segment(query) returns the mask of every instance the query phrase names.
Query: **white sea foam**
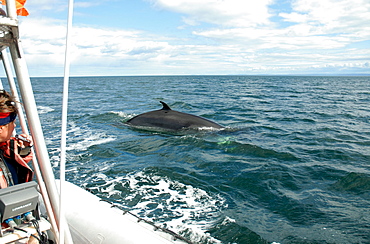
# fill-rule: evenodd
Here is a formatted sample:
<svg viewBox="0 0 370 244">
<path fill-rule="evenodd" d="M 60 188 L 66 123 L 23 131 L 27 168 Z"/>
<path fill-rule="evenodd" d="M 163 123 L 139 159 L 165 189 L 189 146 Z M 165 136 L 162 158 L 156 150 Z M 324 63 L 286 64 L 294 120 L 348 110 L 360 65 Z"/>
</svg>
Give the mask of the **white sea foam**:
<svg viewBox="0 0 370 244">
<path fill-rule="evenodd" d="M 72 122 L 68 123 L 67 138 L 66 148 L 67 152 L 72 150 L 81 151 L 86 151 L 90 147 L 96 145 L 107 143 L 116 139 L 116 137 L 112 135 L 107 135 L 105 131 L 92 130 L 87 127 L 81 127 Z M 53 164 L 53 167 L 57 167 L 60 161 L 60 143 L 54 143 L 55 147 L 49 147 L 49 152 L 51 156 L 51 160 Z M 51 134 L 50 141 L 56 142 L 60 141 L 61 133 Z M 67 157 L 72 155 L 67 154 Z"/>
<path fill-rule="evenodd" d="M 40 114 L 44 114 L 54 111 L 54 109 L 50 107 L 44 106 L 37 106 L 38 113 Z"/>
<path fill-rule="evenodd" d="M 68 128 L 67 135 L 69 140 L 68 141 L 66 150 L 74 150 L 83 151 L 88 149 L 89 147 L 109 142 L 115 140 L 115 136 L 110 136 L 103 132 L 95 131 L 87 129 L 85 129 L 75 125 L 74 123 L 70 123 L 69 130 Z"/>
<path fill-rule="evenodd" d="M 119 177 L 112 179 L 107 179 L 109 178 L 105 175 L 101 173 L 98 173 L 93 176 L 102 179 L 106 182 L 106 188 L 101 189 L 101 192 L 104 192 L 108 194 L 108 197 L 112 197 L 110 196 L 117 194 L 118 196 L 121 192 L 118 190 L 114 189 L 116 184 L 116 182 L 120 182 L 124 181 L 124 177 Z"/>
<path fill-rule="evenodd" d="M 138 172 L 110 180 L 105 178 L 106 183 L 99 187 L 102 192 L 107 193 L 109 197 L 114 195 L 121 196 L 121 192 L 114 188 L 117 184 L 129 189 L 124 197 L 123 202 L 130 202 L 130 204 L 136 204 L 132 207 L 131 212 L 141 217 L 146 218 L 162 226 L 170 229 L 178 233 L 186 233 L 190 236 L 191 240 L 197 242 L 207 239 L 209 243 L 220 243 L 219 241 L 211 237 L 206 231 L 221 218 L 220 210 L 227 207 L 224 199 L 218 195 L 208 193 L 201 189 L 172 180 L 167 177 L 163 177 L 142 172 Z M 99 179 L 104 179 L 101 175 Z M 95 174 L 94 178 L 99 176 Z"/>
<path fill-rule="evenodd" d="M 220 128 L 208 127 L 200 127 L 198 128 L 197 129 L 197 130 L 202 131 L 219 131 L 224 130 L 224 128 Z"/>
<path fill-rule="evenodd" d="M 112 111 L 110 113 L 116 114 L 120 117 L 124 118 L 125 119 L 129 119 L 133 117 L 134 117 L 134 115 L 125 113 L 126 112 L 118 111 L 120 112 Z"/>
<path fill-rule="evenodd" d="M 230 223 L 236 223 L 236 220 L 226 216 L 224 220 L 222 221 L 221 225 L 226 225 Z"/>
</svg>

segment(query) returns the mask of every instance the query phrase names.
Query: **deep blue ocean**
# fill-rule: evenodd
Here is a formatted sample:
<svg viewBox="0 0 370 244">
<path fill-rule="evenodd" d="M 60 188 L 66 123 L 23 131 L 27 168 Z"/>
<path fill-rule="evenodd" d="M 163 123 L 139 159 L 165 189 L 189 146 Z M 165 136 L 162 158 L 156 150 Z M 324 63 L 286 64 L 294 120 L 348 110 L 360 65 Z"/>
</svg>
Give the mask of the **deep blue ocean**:
<svg viewBox="0 0 370 244">
<path fill-rule="evenodd" d="M 370 77 L 238 76 L 146 76 L 142 77 L 82 77 L 70 79 L 68 138 L 67 143 L 67 180 L 91 190 L 97 195 L 119 205 L 123 208 L 181 234 L 196 243 L 370 243 Z M 56 174 L 58 173 L 63 78 L 31 78 L 49 151 Z M 225 126 L 223 130 L 202 130 L 177 133 L 140 130 L 128 127 L 123 122 L 141 113 L 163 108 L 159 101 L 164 101 L 174 110 L 201 116 Z"/>
</svg>

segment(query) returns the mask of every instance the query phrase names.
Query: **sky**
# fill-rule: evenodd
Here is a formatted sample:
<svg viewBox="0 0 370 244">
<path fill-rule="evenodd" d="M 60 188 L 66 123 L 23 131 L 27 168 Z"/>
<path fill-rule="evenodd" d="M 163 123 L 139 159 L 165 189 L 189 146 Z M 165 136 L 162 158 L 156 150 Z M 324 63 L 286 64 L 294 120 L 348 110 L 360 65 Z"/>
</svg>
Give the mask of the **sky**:
<svg viewBox="0 0 370 244">
<path fill-rule="evenodd" d="M 370 0 L 98 0 L 76 1 L 74 3 L 73 28 L 71 29 L 70 76 L 119 76 L 144 75 L 370 75 Z M 20 35 L 29 71 L 31 77 L 63 77 L 65 53 L 68 0 L 27 0 L 25 6 L 31 15 L 20 18 Z"/>
</svg>

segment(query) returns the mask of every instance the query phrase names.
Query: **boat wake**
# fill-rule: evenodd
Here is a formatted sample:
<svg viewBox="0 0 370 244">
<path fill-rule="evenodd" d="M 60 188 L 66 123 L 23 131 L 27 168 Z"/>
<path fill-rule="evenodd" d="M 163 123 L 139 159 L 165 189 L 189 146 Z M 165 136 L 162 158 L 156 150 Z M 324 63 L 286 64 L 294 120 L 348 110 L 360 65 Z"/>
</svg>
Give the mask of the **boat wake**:
<svg viewBox="0 0 370 244">
<path fill-rule="evenodd" d="M 154 174 L 151 169 L 128 174 L 119 178 L 111 179 L 104 174 L 98 173 L 91 178 L 99 182 L 106 182 L 95 187 L 89 188 L 91 190 L 102 198 L 113 202 L 120 205 L 122 209 L 127 210 L 136 215 L 142 218 L 153 222 L 157 225 L 175 232 L 181 235 L 195 243 L 222 243 L 206 232 L 213 226 L 223 218 L 221 211 L 227 207 L 225 199 L 217 195 L 212 195 L 201 189 L 188 185 Z"/>
</svg>

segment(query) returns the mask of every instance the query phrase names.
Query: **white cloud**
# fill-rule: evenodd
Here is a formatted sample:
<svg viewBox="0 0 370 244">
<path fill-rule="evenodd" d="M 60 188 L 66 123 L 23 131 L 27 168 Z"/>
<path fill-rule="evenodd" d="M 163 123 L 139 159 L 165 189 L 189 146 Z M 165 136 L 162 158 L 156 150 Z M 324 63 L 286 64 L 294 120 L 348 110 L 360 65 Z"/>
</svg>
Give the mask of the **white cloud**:
<svg viewBox="0 0 370 244">
<path fill-rule="evenodd" d="M 311 29 L 321 29 L 327 34 L 342 34 L 357 32 L 362 36 L 368 38 L 370 35 L 369 31 L 370 27 L 369 23 L 370 21 L 370 2 L 367 0 L 295 0 L 292 5 L 292 13 L 282 13 L 279 15 L 287 21 L 305 23 L 313 27 Z"/>
<path fill-rule="evenodd" d="M 34 0 L 30 1 L 30 0 L 25 2 L 25 8 L 29 10 L 31 9 L 32 10 L 30 13 L 31 15 L 35 15 L 43 11 L 49 11 L 58 12 L 62 11 L 66 9 L 68 5 L 68 3 L 67 1 L 59 0 Z"/>
<path fill-rule="evenodd" d="M 93 1 L 78 1 L 80 2 L 75 2 L 74 5 L 74 7 L 79 8 L 85 8 L 89 7 L 98 6 L 102 3 L 101 2 Z"/>
<path fill-rule="evenodd" d="M 153 0 L 151 1 L 155 6 L 186 15 L 184 22 L 193 24 L 200 22 L 204 22 L 222 26 L 237 27 L 242 27 L 255 26 L 263 24 L 268 24 L 271 16 L 268 9 L 268 5 L 273 1 L 271 0 L 248 1 L 244 0 L 230 0 L 226 1 L 222 0 L 202 0 L 204 1 L 196 0 Z"/>
<path fill-rule="evenodd" d="M 285 20 L 283 21 L 289 22 L 302 23 L 306 23 L 308 19 L 308 15 L 306 14 L 302 14 L 295 12 L 291 13 L 279 13 L 279 16 L 283 18 Z"/>
<path fill-rule="evenodd" d="M 326 36 L 319 33 L 313 33 L 310 26 L 305 24 L 301 24 L 282 29 L 258 28 L 260 29 L 251 28 L 216 29 L 205 31 L 193 31 L 195 35 L 203 36 L 208 38 L 217 39 L 224 43 L 231 44 L 241 47 L 246 46 L 257 51 L 263 49 L 270 49 L 274 48 L 291 50 L 310 49 L 334 49 L 344 47 L 351 42 L 351 39 L 347 37 L 337 36 Z"/>
<path fill-rule="evenodd" d="M 74 26 L 72 30 L 71 66 L 87 68 L 89 66 L 96 68 L 105 66 L 118 67 L 126 62 L 136 66 L 138 62 L 146 62 L 152 59 L 159 61 L 158 55 L 170 52 L 171 48 L 167 42 L 159 41 L 155 41 L 152 37 L 143 35 L 140 31 L 128 31 L 117 29 L 101 28 L 82 26 Z M 21 35 L 24 51 L 27 57 L 27 62 L 31 71 L 31 75 L 36 75 L 37 70 L 47 66 L 57 70 L 61 76 L 64 64 L 66 27 L 64 22 L 58 21 L 51 19 L 33 20 L 31 18 L 21 24 Z"/>
<path fill-rule="evenodd" d="M 173 33 L 167 35 L 151 33 L 132 29 L 117 28 L 113 29 L 105 26 L 98 27 L 99 21 L 92 23 L 74 23 L 73 37 L 71 75 L 117 75 L 152 74 L 283 74 L 329 70 L 349 71 L 354 69 L 369 73 L 370 52 L 368 48 L 357 46 L 357 42 L 370 40 L 370 15 L 370 3 L 366 0 L 349 1 L 345 0 L 294 0 L 290 11 L 280 12 L 271 8 L 274 2 L 269 0 L 257 1 L 235 0 L 224 1 L 219 0 L 145 0 L 150 2 L 158 9 L 180 13 L 179 19 L 184 21 L 181 31 L 189 31 L 186 39 Z M 35 14 L 21 22 L 21 36 L 30 69 L 30 74 L 34 76 L 44 74 L 49 75 L 49 70 L 56 75 L 63 75 L 66 23 L 52 18 L 37 18 Z M 88 7 L 99 2 L 81 2 L 80 7 Z M 54 0 L 54 4 L 63 8 L 63 2 Z M 45 0 L 34 0 L 33 4 L 40 2 Z M 44 8 L 48 7 L 46 1 Z"/>
<path fill-rule="evenodd" d="M 281 17 L 283 21 L 290 22 L 290 24 L 279 27 L 279 23 L 269 24 L 256 27 L 254 26 L 244 27 L 219 25 L 211 29 L 202 29 L 193 31 L 193 34 L 216 40 L 221 43 L 238 47 L 242 50 L 246 47 L 252 49 L 256 52 L 264 53 L 264 49 L 277 53 L 284 51 L 295 52 L 298 56 L 310 49 L 311 57 L 313 54 L 322 55 L 329 53 L 329 50 L 337 50 L 341 49 L 341 53 L 336 59 L 342 59 L 344 53 L 348 58 L 353 52 L 348 47 L 358 42 L 370 40 L 370 3 L 368 0 L 358 0 L 354 1 L 346 0 L 297 0 L 293 2 L 291 12 L 276 12 L 276 17 Z M 302 60 L 312 60 L 308 57 L 300 56 Z M 357 59 L 369 61 L 370 57 L 367 57 Z M 265 2 L 265 7 L 268 7 L 269 2 Z M 354 58 L 358 57 L 358 53 L 352 57 Z M 275 59 L 280 61 L 285 59 Z M 291 57 L 285 57 L 287 60 Z"/>
</svg>

